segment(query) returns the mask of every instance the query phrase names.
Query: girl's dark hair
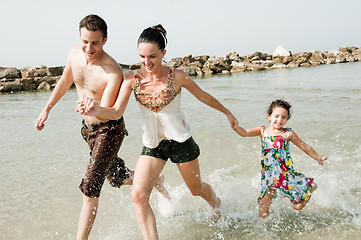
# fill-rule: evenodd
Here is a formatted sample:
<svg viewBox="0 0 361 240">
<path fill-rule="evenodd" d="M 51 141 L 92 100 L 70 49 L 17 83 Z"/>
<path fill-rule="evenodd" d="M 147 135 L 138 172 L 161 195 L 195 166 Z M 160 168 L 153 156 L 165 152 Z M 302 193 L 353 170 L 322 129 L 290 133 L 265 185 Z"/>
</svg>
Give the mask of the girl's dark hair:
<svg viewBox="0 0 361 240">
<path fill-rule="evenodd" d="M 79 26 L 79 30 L 84 27 L 88 30 L 91 31 L 95 31 L 99 30 L 102 34 L 104 40 L 107 36 L 107 25 L 105 21 L 100 17 L 92 14 L 85 17 L 80 21 Z"/>
<path fill-rule="evenodd" d="M 147 43 L 156 43 L 159 47 L 159 48 L 162 52 L 165 48 L 167 44 L 166 31 L 161 24 L 159 24 L 152 27 L 149 27 L 144 30 L 143 31 L 139 37 L 138 40 L 137 45 L 144 42 Z"/>
<path fill-rule="evenodd" d="M 281 99 L 277 99 L 277 100 L 272 101 L 269 107 L 267 112 L 269 116 L 270 115 L 271 115 L 273 111 L 273 109 L 277 107 L 281 107 L 287 110 L 288 112 L 288 119 L 290 119 L 291 115 L 291 107 L 293 106 L 286 101 Z"/>
</svg>

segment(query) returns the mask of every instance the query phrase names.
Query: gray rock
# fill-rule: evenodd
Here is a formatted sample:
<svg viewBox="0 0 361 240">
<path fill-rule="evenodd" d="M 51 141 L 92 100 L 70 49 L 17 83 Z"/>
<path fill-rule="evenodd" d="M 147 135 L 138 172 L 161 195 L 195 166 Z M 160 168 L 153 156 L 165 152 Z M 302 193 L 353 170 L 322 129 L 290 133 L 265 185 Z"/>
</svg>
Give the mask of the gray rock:
<svg viewBox="0 0 361 240">
<path fill-rule="evenodd" d="M 350 53 L 350 54 L 357 48 L 355 47 L 348 47 L 342 46 L 344 47 L 340 47 L 339 50 L 340 52 L 345 53 Z"/>
<path fill-rule="evenodd" d="M 48 67 L 47 70 L 47 76 L 51 77 L 54 76 L 61 76 L 63 72 L 64 68 L 63 66 L 58 66 L 60 67 Z"/>
<path fill-rule="evenodd" d="M 190 54 L 188 55 L 183 57 L 182 60 L 182 64 L 186 66 L 188 66 L 193 62 L 196 60 L 191 56 L 193 55 Z"/>
<path fill-rule="evenodd" d="M 22 89 L 20 82 L 20 78 L 18 78 L 13 81 L 9 82 L 1 82 L 0 85 L 0 92 L 6 92 L 21 91 Z"/>
<path fill-rule="evenodd" d="M 142 64 L 140 63 L 135 63 L 137 64 L 132 64 L 129 66 L 129 70 L 136 70 L 141 68 L 142 66 Z"/>
<path fill-rule="evenodd" d="M 257 65 L 258 65 L 263 68 L 268 68 L 274 65 L 276 63 L 272 60 L 262 60 L 258 61 L 252 61 L 252 64 Z"/>
<path fill-rule="evenodd" d="M 33 80 L 34 79 L 28 78 L 23 78 L 19 80 L 19 85 L 21 86 L 21 90 L 24 91 L 36 90 L 37 86 Z"/>
<path fill-rule="evenodd" d="M 51 90 L 51 86 L 48 82 L 44 81 L 45 82 L 41 82 L 37 88 L 37 90 L 42 91 L 49 91 Z"/>
<path fill-rule="evenodd" d="M 47 73 L 48 71 L 46 67 L 37 68 L 33 67 L 25 67 L 20 70 L 21 72 L 22 77 L 25 78 L 43 77 L 47 76 Z"/>
<path fill-rule="evenodd" d="M 176 68 L 177 68 L 181 66 L 182 66 L 182 58 L 174 58 L 172 59 L 168 62 L 164 65 L 171 67 Z"/>
<path fill-rule="evenodd" d="M 17 69 L 13 67 L 8 68 L 4 67 L 0 67 L 0 79 L 7 78 L 20 78 L 21 76 L 21 72 Z"/>
<path fill-rule="evenodd" d="M 294 58 L 290 56 L 275 56 L 274 58 L 273 56 L 272 62 L 273 60 L 274 64 L 282 64 L 286 65 L 294 60 Z"/>
<path fill-rule="evenodd" d="M 203 55 L 201 56 L 196 56 L 194 57 L 194 61 L 197 61 L 201 63 L 202 64 L 204 64 L 210 57 L 211 56 Z"/>
<path fill-rule="evenodd" d="M 352 53 L 352 54 L 357 61 L 361 61 L 361 49 L 359 48 L 355 49 Z"/>
<path fill-rule="evenodd" d="M 243 58 L 239 56 L 240 55 L 236 53 L 237 52 L 233 52 L 235 51 L 229 53 L 225 56 L 228 57 L 231 62 L 239 62 L 243 60 Z"/>
<path fill-rule="evenodd" d="M 295 68 L 299 67 L 300 63 L 294 60 L 295 61 L 291 61 L 291 62 L 287 64 L 287 68 Z"/>
<path fill-rule="evenodd" d="M 266 60 L 268 56 L 268 54 L 266 53 L 264 53 L 256 51 L 257 52 L 252 52 L 251 54 L 247 55 L 248 60 L 249 59 L 262 60 Z"/>
<path fill-rule="evenodd" d="M 325 59 L 327 58 L 324 52 L 318 51 L 310 51 L 311 55 L 309 59 L 308 60 L 311 65 L 317 65 L 324 64 L 326 63 Z"/>
<path fill-rule="evenodd" d="M 197 74 L 197 70 L 201 70 L 196 68 L 198 67 L 192 66 L 182 66 L 177 69 L 179 69 L 185 72 L 190 76 L 196 76 Z"/>
<path fill-rule="evenodd" d="M 271 66 L 271 69 L 278 69 L 287 68 L 287 65 L 285 64 L 273 64 L 275 65 Z"/>
<path fill-rule="evenodd" d="M 232 66 L 231 71 L 232 73 L 239 72 L 243 72 L 247 71 L 247 68 L 243 62 L 240 62 L 232 61 L 231 66 Z"/>
<path fill-rule="evenodd" d="M 291 51 L 288 51 L 281 46 L 279 45 L 272 54 L 273 57 L 278 56 L 285 57 L 292 56 L 292 55 Z"/>
</svg>

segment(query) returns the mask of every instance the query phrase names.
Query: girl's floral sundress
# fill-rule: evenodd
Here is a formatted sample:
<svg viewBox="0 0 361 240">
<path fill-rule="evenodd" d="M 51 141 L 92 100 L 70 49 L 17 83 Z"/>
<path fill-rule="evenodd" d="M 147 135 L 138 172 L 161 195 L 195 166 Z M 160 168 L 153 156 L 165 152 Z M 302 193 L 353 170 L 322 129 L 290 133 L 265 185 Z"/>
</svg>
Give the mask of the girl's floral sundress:
<svg viewBox="0 0 361 240">
<path fill-rule="evenodd" d="M 258 199 L 262 199 L 270 188 L 276 189 L 280 190 L 283 195 L 289 198 L 292 203 L 299 203 L 307 199 L 311 196 L 311 193 L 313 178 L 308 178 L 303 174 L 295 171 L 289 149 L 289 141 L 282 136 L 285 131 L 290 129 L 284 129 L 281 135 L 273 136 L 263 136 L 261 142 L 262 142 L 261 179 L 261 193 Z"/>
</svg>

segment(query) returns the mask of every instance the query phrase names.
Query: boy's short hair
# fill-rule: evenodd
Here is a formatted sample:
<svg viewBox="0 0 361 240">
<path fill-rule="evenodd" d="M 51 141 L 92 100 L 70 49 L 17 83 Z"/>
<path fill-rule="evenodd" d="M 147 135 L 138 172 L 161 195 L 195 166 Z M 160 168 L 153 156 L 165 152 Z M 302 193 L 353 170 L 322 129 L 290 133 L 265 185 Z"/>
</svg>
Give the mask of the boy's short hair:
<svg viewBox="0 0 361 240">
<path fill-rule="evenodd" d="M 91 31 L 97 31 L 99 30 L 102 34 L 104 40 L 107 36 L 107 25 L 105 21 L 100 17 L 96 15 L 92 14 L 90 15 L 88 15 L 81 20 L 79 24 L 79 30 L 84 27 L 88 30 Z"/>
</svg>

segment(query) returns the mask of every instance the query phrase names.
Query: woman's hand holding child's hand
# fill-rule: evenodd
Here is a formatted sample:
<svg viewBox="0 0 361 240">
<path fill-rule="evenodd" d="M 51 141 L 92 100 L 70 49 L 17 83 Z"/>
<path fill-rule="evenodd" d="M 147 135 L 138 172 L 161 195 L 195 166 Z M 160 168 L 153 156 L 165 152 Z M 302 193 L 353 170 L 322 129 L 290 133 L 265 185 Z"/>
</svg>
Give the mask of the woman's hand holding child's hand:
<svg viewBox="0 0 361 240">
<path fill-rule="evenodd" d="M 239 122 L 238 121 L 232 113 L 228 113 L 230 114 L 227 114 L 228 121 L 230 122 L 232 130 L 236 130 L 234 129 L 239 126 Z"/>
</svg>

